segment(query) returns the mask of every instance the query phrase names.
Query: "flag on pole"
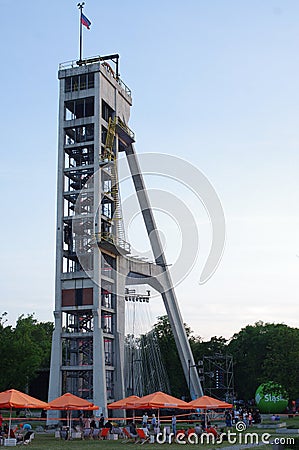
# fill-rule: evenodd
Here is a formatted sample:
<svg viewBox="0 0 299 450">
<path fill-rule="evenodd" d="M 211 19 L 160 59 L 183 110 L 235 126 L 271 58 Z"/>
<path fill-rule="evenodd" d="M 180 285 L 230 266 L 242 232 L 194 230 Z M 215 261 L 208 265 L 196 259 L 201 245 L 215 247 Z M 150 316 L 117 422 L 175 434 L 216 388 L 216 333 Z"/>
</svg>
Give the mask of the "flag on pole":
<svg viewBox="0 0 299 450">
<path fill-rule="evenodd" d="M 90 30 L 91 22 L 82 12 L 81 17 L 81 22 L 88 30 L 89 28 Z"/>
</svg>

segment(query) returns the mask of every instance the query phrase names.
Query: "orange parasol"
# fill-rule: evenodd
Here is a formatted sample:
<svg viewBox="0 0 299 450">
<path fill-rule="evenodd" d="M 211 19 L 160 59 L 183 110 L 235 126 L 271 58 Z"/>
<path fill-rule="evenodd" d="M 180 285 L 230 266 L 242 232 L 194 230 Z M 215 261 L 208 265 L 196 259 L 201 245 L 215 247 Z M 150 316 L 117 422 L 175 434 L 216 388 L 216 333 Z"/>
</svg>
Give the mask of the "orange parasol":
<svg viewBox="0 0 299 450">
<path fill-rule="evenodd" d="M 189 406 L 191 406 L 195 409 L 219 409 L 232 408 L 232 404 L 207 396 L 202 396 L 188 403 Z"/>
<path fill-rule="evenodd" d="M 190 405 L 186 402 L 182 400 L 165 393 L 160 391 L 153 393 L 140 398 L 140 399 L 128 404 L 136 409 L 160 409 L 164 408 L 173 409 L 190 409 Z"/>
<path fill-rule="evenodd" d="M 39 409 L 48 409 L 48 403 L 39 400 L 26 394 L 14 389 L 9 389 L 11 390 L 4 391 L 0 393 L 0 409 L 11 408 L 18 408 Z"/>
<path fill-rule="evenodd" d="M 189 405 L 184 401 L 165 393 L 160 391 L 144 396 L 134 402 L 128 404 L 131 408 L 138 409 L 158 409 L 158 424 L 159 422 L 159 417 L 160 409 L 191 409 Z"/>
<path fill-rule="evenodd" d="M 9 389 L 11 390 L 4 391 L 0 393 L 0 409 L 10 409 L 9 430 L 9 435 L 10 437 L 11 421 L 11 416 L 12 408 L 17 408 L 40 409 L 48 409 L 48 404 L 45 402 L 39 400 L 26 394 L 14 389 Z"/>
<path fill-rule="evenodd" d="M 207 396 L 203 396 L 189 402 L 189 406 L 190 406 L 195 409 L 201 409 L 205 410 L 210 409 L 220 409 L 233 408 L 232 404 Z M 206 411 L 204 411 L 205 417 L 205 425 L 207 420 Z"/>
<path fill-rule="evenodd" d="M 49 409 L 56 410 L 67 410 L 67 422 L 70 432 L 71 430 L 71 410 L 95 410 L 99 409 L 99 407 L 88 401 L 70 393 L 66 393 L 61 396 L 55 399 L 48 403 Z"/>
<path fill-rule="evenodd" d="M 48 405 L 49 409 L 56 410 L 95 410 L 99 409 L 99 407 L 88 401 L 72 394 L 71 393 L 67 393 L 55 399 L 48 403 Z"/>
<path fill-rule="evenodd" d="M 130 405 L 140 399 L 139 397 L 135 395 L 131 395 L 131 396 L 125 398 L 112 403 L 107 406 L 108 409 L 134 409 L 134 406 Z"/>
</svg>

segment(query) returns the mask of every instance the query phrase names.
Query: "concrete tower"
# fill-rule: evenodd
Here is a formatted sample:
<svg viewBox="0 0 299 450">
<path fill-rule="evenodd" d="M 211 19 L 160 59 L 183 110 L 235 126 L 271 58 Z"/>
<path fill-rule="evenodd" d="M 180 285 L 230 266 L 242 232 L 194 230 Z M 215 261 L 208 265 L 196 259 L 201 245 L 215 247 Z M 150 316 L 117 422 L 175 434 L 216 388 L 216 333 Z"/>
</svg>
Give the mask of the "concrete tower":
<svg viewBox="0 0 299 450">
<path fill-rule="evenodd" d="M 110 274 L 109 267 L 116 267 L 119 253 L 118 246 L 125 252 L 129 252 L 129 246 L 121 237 L 120 221 L 111 221 L 118 207 L 118 192 L 113 191 L 112 187 L 115 183 L 113 170 L 98 170 L 104 158 L 114 153 L 115 158 L 123 146 L 133 141 L 133 133 L 123 124 L 128 122 L 132 102 L 130 90 L 124 85 L 108 63 L 102 61 L 109 58 L 118 63 L 118 54 L 110 57 L 87 61 L 79 65 L 73 63 L 60 65 L 58 76 L 60 83 L 59 118 L 56 258 L 55 317 L 55 331 L 53 336 L 49 396 L 49 401 L 68 391 L 81 397 L 93 400 L 95 404 L 105 406 L 109 400 L 123 396 L 123 359 L 120 349 L 124 334 L 124 303 L 118 300 L 117 281 L 114 274 Z M 75 215 L 84 218 L 84 236 L 76 234 L 73 222 L 77 201 L 81 190 L 91 177 L 93 181 L 86 198 L 80 199 L 81 214 Z M 113 134 L 112 148 L 107 148 L 107 133 Z M 84 255 L 84 268 L 79 258 L 80 254 Z M 95 238 L 101 252 L 92 243 Z M 97 214 L 98 223 L 94 223 L 93 216 Z M 117 243 L 113 240 L 111 236 L 117 236 Z"/>
<path fill-rule="evenodd" d="M 185 374 L 194 397 L 202 393 L 192 354 L 188 343 L 161 245 L 133 145 L 134 133 L 127 127 L 132 103 L 131 93 L 127 86 L 120 80 L 118 72 L 118 55 L 110 55 L 60 65 L 58 76 L 60 84 L 59 113 L 57 212 L 56 249 L 55 328 L 53 336 L 49 393 L 49 402 L 67 391 L 92 401 L 105 410 L 107 402 L 124 397 L 124 321 L 125 303 L 124 299 L 126 276 L 131 275 L 130 283 L 143 284 L 142 277 L 151 277 L 151 285 L 161 293 L 173 330 Z M 131 258 L 126 258 L 130 251 L 130 246 L 124 239 L 122 225 L 116 162 L 120 151 L 125 152 L 155 258 L 156 264 L 141 263 Z M 155 282 L 155 275 L 160 275 L 160 282 Z"/>
</svg>

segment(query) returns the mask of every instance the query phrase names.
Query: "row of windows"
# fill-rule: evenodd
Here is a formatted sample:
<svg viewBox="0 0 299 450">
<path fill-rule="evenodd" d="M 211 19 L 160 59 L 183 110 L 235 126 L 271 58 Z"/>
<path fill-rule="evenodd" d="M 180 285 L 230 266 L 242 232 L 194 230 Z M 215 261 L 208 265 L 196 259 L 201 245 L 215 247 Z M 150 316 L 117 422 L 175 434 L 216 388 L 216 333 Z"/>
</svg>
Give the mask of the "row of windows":
<svg viewBox="0 0 299 450">
<path fill-rule="evenodd" d="M 92 371 L 86 371 L 63 371 L 62 378 L 63 388 L 63 392 L 79 392 L 84 399 L 88 399 L 93 398 L 93 375 Z M 107 396 L 109 400 L 114 400 L 114 375 L 113 371 L 106 370 L 105 379 L 106 377 L 106 384 Z"/>
<path fill-rule="evenodd" d="M 94 97 L 88 97 L 80 99 L 67 101 L 65 103 L 65 111 L 64 120 L 69 121 L 67 120 L 72 120 L 87 117 L 93 116 L 94 114 Z"/>
<path fill-rule="evenodd" d="M 88 97 L 84 98 L 71 100 L 65 102 L 65 107 L 64 120 L 72 120 L 85 117 L 89 117 L 94 115 L 94 97 Z M 110 118 L 114 118 L 114 110 L 102 99 L 102 116 L 105 121 L 108 122 Z"/>
<path fill-rule="evenodd" d="M 94 124 L 87 124 L 87 125 L 75 127 L 65 128 L 65 145 L 73 145 L 77 143 L 80 143 L 94 140 Z"/>
<path fill-rule="evenodd" d="M 94 88 L 94 73 L 87 73 L 89 74 L 85 74 L 68 77 L 65 80 L 65 92 L 73 92 L 81 90 L 90 89 Z"/>
<path fill-rule="evenodd" d="M 94 146 L 92 145 L 82 147 L 69 149 L 65 153 L 65 163 L 64 167 L 67 168 L 74 168 L 87 165 L 92 165 L 94 161 Z"/>
</svg>

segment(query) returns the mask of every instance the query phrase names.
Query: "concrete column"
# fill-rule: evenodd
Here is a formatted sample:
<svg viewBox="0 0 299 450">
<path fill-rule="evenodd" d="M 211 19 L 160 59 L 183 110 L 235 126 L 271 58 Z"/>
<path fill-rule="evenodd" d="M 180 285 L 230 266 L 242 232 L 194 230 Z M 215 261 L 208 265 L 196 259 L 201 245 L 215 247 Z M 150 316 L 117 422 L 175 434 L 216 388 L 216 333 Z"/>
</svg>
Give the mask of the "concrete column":
<svg viewBox="0 0 299 450">
<path fill-rule="evenodd" d="M 182 366 L 188 386 L 190 380 L 190 392 L 191 398 L 196 398 L 203 395 L 203 392 L 197 371 L 195 366 L 193 356 L 185 330 L 182 318 L 180 313 L 178 304 L 170 274 L 168 270 L 166 261 L 153 214 L 141 171 L 133 145 L 126 148 L 126 153 L 128 162 L 139 204 L 150 241 L 156 264 L 162 267 L 161 285 L 162 289 L 161 293 L 166 310 L 169 318 Z"/>
</svg>

